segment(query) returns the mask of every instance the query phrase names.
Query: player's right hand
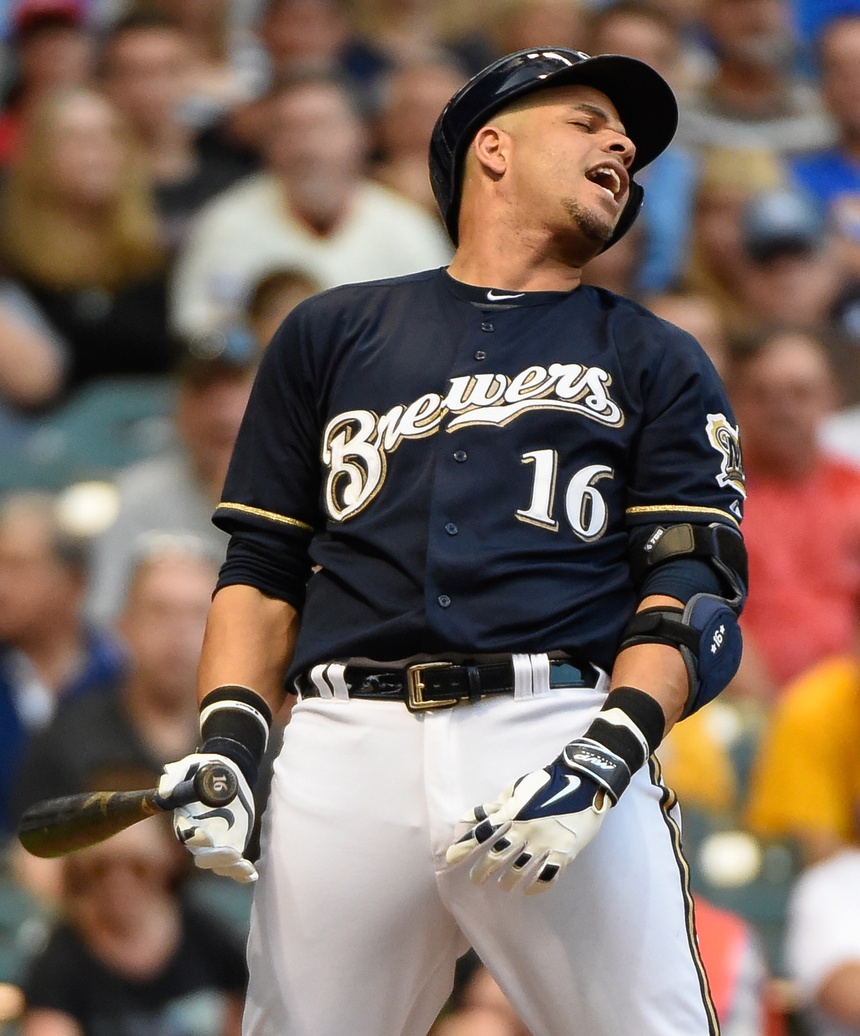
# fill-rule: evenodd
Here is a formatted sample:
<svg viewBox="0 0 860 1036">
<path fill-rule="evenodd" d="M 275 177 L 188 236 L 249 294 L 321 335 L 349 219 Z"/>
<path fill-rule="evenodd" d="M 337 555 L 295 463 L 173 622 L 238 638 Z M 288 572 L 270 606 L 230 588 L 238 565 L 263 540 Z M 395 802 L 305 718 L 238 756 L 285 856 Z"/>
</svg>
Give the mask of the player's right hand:
<svg viewBox="0 0 860 1036">
<path fill-rule="evenodd" d="M 498 800 L 478 806 L 461 820 L 470 829 L 447 849 L 446 858 L 449 864 L 472 862 L 470 877 L 479 885 L 498 874 L 500 886 L 506 889 L 521 888 L 528 894 L 540 893 L 554 885 L 566 867 L 595 836 L 607 812 L 630 777 L 624 762 L 595 742 L 583 738 L 571 743 L 552 764 L 520 778 L 502 792 Z M 623 768 L 619 778 L 611 788 L 601 771 L 616 766 Z"/>
<path fill-rule="evenodd" d="M 173 826 L 176 837 L 191 851 L 196 866 L 243 883 L 254 882 L 258 877 L 255 865 L 242 857 L 254 824 L 255 812 L 253 795 L 247 781 L 236 763 L 222 755 L 209 753 L 194 753 L 165 766 L 158 787 L 159 794 L 166 797 L 180 784 L 193 778 L 199 768 L 205 763 L 217 762 L 234 772 L 238 786 L 237 794 L 228 804 L 214 808 L 197 801 L 173 809 Z"/>
</svg>

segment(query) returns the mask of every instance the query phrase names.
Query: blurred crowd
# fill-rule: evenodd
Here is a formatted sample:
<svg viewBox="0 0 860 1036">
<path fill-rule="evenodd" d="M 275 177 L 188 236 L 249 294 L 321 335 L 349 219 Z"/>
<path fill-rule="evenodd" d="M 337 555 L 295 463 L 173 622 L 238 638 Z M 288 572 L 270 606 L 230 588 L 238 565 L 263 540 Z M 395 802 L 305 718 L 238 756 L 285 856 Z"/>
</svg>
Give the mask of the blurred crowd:
<svg viewBox="0 0 860 1036">
<path fill-rule="evenodd" d="M 659 751 L 664 780 L 680 797 L 701 948 L 726 1036 L 860 1036 L 860 0 L 184 0 L 5 0 L 0 9 L 0 1031 L 28 1036 L 239 1036 L 248 892 L 189 873 L 188 860 L 156 820 L 60 861 L 27 856 L 13 837 L 22 811 L 40 799 L 88 790 L 151 787 L 163 763 L 194 749 L 197 722 L 193 686 L 206 609 L 226 540 L 210 521 L 259 357 L 285 314 L 319 289 L 446 265 L 453 252 L 429 191 L 426 154 L 434 119 L 457 87 L 496 56 L 529 47 L 559 46 L 638 57 L 660 70 L 679 94 L 682 121 L 674 144 L 642 175 L 647 202 L 634 230 L 585 269 L 587 282 L 634 298 L 696 336 L 727 385 L 743 440 L 748 495 L 745 525 L 751 580 L 742 668 L 725 695 L 675 729 Z M 467 954 L 433 1036 L 529 1036 L 480 961 Z"/>
</svg>

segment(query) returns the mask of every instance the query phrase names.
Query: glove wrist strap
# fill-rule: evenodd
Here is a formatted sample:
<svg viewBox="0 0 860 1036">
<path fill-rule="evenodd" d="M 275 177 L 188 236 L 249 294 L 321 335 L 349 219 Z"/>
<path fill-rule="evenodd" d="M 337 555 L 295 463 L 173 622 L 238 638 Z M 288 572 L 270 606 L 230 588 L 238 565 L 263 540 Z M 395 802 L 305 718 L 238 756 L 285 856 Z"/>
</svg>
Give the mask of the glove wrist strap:
<svg viewBox="0 0 860 1036">
<path fill-rule="evenodd" d="M 619 687 L 610 692 L 599 714 L 593 721 L 582 738 L 572 742 L 565 751 L 565 759 L 571 768 L 588 774 L 604 786 L 615 803 L 627 786 L 632 775 L 659 746 L 665 729 L 665 718 L 661 707 L 656 700 L 644 692 L 632 687 Z"/>
<path fill-rule="evenodd" d="M 268 737 L 272 719 L 270 707 L 261 696 L 249 688 L 239 685 L 223 685 L 209 692 L 200 702 L 200 718 L 201 750 L 208 753 L 217 753 L 225 756 L 237 764 L 251 787 L 256 782 L 260 764 L 268 743 Z"/>
</svg>

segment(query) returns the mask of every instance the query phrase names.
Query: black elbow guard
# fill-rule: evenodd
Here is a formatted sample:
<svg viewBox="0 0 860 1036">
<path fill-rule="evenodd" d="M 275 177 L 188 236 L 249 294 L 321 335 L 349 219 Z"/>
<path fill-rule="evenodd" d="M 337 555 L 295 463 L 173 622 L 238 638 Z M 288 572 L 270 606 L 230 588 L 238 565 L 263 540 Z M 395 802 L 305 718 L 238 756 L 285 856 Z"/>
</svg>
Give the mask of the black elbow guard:
<svg viewBox="0 0 860 1036">
<path fill-rule="evenodd" d="M 689 681 L 689 695 L 683 716 L 688 716 L 718 696 L 736 674 L 742 656 L 742 635 L 735 610 L 722 598 L 707 594 L 700 594 L 693 597 L 684 608 L 652 608 L 636 613 L 629 622 L 622 636 L 621 649 L 644 643 L 662 643 L 678 648 L 684 661 Z"/>
<path fill-rule="evenodd" d="M 640 585 L 655 566 L 683 557 L 696 557 L 710 562 L 720 575 L 726 590 L 726 596 L 703 593 L 694 595 L 683 608 L 654 608 L 643 610 L 633 616 L 623 633 L 620 650 L 642 643 L 662 643 L 678 648 L 683 658 L 689 678 L 689 694 L 684 716 L 693 713 L 721 693 L 737 672 L 742 654 L 742 636 L 738 619 L 747 591 L 747 566 L 746 553 L 741 535 L 725 525 L 715 523 L 708 526 L 681 524 L 655 530 L 643 544 L 635 546 L 631 555 L 631 569 L 635 581 Z"/>
</svg>

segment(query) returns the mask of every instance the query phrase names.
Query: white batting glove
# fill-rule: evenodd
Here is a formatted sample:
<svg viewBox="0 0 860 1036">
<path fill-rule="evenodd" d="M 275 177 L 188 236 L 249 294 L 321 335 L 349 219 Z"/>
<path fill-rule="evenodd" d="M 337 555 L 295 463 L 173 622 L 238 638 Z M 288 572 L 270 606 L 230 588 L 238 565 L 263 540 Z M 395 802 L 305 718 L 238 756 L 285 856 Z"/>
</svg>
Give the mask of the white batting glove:
<svg viewBox="0 0 860 1036">
<path fill-rule="evenodd" d="M 539 893 L 554 885 L 565 868 L 595 836 L 605 815 L 629 782 L 631 773 L 624 761 L 596 742 L 582 738 L 571 743 L 551 765 L 523 776 L 503 791 L 498 800 L 478 806 L 462 819 L 471 829 L 447 849 L 446 858 L 451 865 L 472 861 L 470 876 L 477 885 L 498 874 L 500 886 L 508 891 L 518 886 L 528 894 Z"/>
<path fill-rule="evenodd" d="M 236 763 L 223 755 L 211 753 L 194 753 L 165 766 L 158 787 L 159 794 L 167 798 L 179 784 L 192 779 L 199 768 L 205 763 L 217 762 L 228 768 L 235 775 L 238 785 L 237 795 L 226 806 L 210 807 L 198 801 L 173 809 L 173 826 L 176 836 L 191 852 L 196 866 L 243 883 L 256 881 L 258 876 L 255 866 L 242 856 L 254 824 L 255 814 L 254 799 L 249 785 Z"/>
</svg>

